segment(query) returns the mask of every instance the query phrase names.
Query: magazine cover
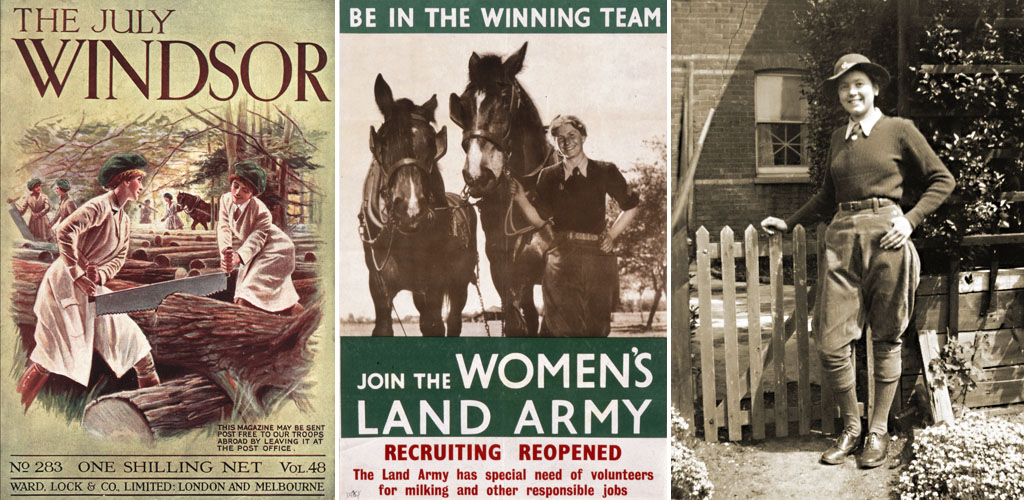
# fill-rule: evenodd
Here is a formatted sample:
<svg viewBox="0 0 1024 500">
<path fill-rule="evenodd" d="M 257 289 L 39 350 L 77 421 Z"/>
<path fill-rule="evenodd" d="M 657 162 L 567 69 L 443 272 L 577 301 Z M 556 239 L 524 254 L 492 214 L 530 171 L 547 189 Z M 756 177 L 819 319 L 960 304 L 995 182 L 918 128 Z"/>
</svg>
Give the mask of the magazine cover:
<svg viewBox="0 0 1024 500">
<path fill-rule="evenodd" d="M 345 498 L 402 498 L 587 497 L 664 498 L 668 497 L 666 316 L 663 295 L 666 259 L 667 5 L 655 2 L 443 2 L 426 6 L 412 2 L 342 1 L 339 8 L 339 131 L 338 236 L 341 426 L 339 465 L 340 489 Z"/>
<path fill-rule="evenodd" d="M 66 498 L 80 496 L 153 497 L 334 497 L 334 310 L 334 192 L 334 3 L 281 1 L 222 1 L 210 3 L 155 1 L 118 7 L 116 2 L 4 2 L 0 16 L 0 193 L 6 202 L 0 241 L 0 371 L 0 497 Z"/>
</svg>

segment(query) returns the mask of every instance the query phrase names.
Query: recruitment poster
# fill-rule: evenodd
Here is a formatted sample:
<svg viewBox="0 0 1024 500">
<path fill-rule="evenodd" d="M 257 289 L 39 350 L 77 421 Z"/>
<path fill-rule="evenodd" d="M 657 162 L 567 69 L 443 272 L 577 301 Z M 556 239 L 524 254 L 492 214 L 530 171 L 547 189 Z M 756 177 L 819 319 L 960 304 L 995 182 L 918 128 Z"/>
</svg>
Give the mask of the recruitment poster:
<svg viewBox="0 0 1024 500">
<path fill-rule="evenodd" d="M 335 497 L 334 194 L 334 3 L 327 1 L 259 1 L 155 2 L 54 1 L 4 2 L 0 14 L 0 193 L 5 201 L 0 242 L 0 497 L 249 498 Z"/>
<path fill-rule="evenodd" d="M 660 287 L 664 284 L 667 115 L 667 5 L 655 2 L 476 2 L 342 1 L 339 6 L 338 239 L 340 350 L 340 498 L 664 498 L 668 497 L 666 320 Z"/>
</svg>

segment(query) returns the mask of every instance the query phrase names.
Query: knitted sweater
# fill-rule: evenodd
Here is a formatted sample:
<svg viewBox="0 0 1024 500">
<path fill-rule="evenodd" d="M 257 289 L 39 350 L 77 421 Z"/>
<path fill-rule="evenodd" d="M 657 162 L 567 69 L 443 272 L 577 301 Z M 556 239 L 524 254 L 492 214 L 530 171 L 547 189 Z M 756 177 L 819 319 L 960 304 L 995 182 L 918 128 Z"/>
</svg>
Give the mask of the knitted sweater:
<svg viewBox="0 0 1024 500">
<path fill-rule="evenodd" d="M 908 179 L 920 180 L 926 188 L 917 203 L 904 215 L 914 229 L 924 218 L 938 208 L 952 192 L 956 184 L 953 177 L 912 122 L 906 119 L 883 116 L 872 128 L 869 136 L 854 140 L 846 140 L 846 124 L 832 133 L 828 160 L 822 189 L 793 215 L 785 220 L 790 229 L 799 223 L 814 222 L 828 218 L 835 212 L 839 203 L 868 199 L 873 197 L 890 199 L 899 202 L 903 194 L 904 181 Z"/>
</svg>

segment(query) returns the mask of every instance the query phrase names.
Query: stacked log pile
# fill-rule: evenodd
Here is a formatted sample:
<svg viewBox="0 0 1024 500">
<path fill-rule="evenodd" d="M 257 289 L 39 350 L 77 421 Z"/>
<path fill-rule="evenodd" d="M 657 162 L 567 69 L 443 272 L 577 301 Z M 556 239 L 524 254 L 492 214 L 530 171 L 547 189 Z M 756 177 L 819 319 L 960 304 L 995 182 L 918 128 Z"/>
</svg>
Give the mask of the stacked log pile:
<svg viewBox="0 0 1024 500">
<path fill-rule="evenodd" d="M 233 414 L 244 418 L 264 416 L 280 399 L 289 397 L 303 405 L 304 378 L 314 358 L 309 339 L 320 323 L 322 312 L 317 296 L 320 286 L 317 269 L 297 252 L 298 261 L 292 278 L 306 311 L 297 316 L 275 315 L 214 299 L 178 293 L 167 297 L 155 311 L 130 313 L 149 340 L 157 366 L 176 366 L 189 372 L 185 377 L 165 381 L 158 386 L 104 396 L 90 403 L 83 417 L 83 426 L 97 434 L 111 437 L 129 435 L 146 440 L 206 425 Z M 217 272 L 219 260 L 214 231 L 149 231 L 134 229 L 126 265 L 106 286 L 115 291 L 182 277 L 189 271 Z M 34 346 L 35 317 L 33 307 L 39 285 L 52 259 L 59 255 L 53 243 L 19 242 L 12 260 L 14 272 L 11 313 L 22 334 L 23 346 L 30 351 Z M 315 249 L 322 241 L 309 236 L 296 238 L 297 249 L 304 248 L 315 262 Z"/>
</svg>

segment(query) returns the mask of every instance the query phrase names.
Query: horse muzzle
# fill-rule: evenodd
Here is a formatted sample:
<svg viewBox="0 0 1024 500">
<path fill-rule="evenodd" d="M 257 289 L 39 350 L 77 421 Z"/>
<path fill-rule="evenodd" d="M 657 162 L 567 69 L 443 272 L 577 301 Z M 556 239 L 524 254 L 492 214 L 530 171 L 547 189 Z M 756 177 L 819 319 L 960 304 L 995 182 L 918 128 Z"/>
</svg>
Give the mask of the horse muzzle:
<svg viewBox="0 0 1024 500">
<path fill-rule="evenodd" d="M 492 171 L 486 168 L 480 169 L 480 174 L 475 178 L 471 173 L 467 167 L 462 173 L 470 195 L 476 198 L 482 197 L 492 192 L 497 184 L 497 179 Z"/>
</svg>

